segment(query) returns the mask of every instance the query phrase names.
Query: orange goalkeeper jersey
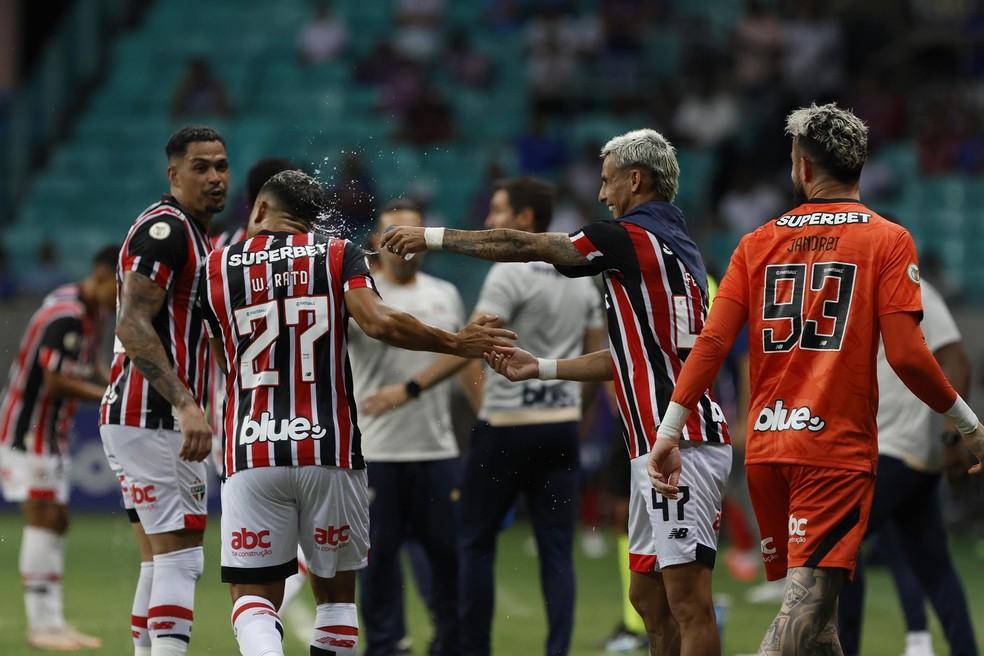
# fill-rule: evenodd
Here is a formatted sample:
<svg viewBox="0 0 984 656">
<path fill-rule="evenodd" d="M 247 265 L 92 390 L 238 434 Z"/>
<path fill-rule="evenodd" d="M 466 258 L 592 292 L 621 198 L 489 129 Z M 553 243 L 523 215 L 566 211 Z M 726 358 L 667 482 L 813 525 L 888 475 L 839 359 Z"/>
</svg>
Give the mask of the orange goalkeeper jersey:
<svg viewBox="0 0 984 656">
<path fill-rule="evenodd" d="M 876 357 L 879 341 L 879 317 L 892 312 L 922 312 L 916 249 L 909 233 L 855 200 L 812 200 L 767 223 L 740 241 L 718 292 L 718 298 L 728 298 L 745 306 L 748 310 L 751 388 L 746 463 L 784 462 L 873 471 L 877 458 L 876 416 L 878 404 Z"/>
</svg>

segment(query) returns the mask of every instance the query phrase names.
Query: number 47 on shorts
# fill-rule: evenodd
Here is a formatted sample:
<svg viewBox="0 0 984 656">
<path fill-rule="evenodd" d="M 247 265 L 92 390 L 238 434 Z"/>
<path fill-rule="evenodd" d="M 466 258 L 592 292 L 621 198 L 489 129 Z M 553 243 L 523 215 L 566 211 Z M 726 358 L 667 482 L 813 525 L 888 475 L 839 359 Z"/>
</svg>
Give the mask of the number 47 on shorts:
<svg viewBox="0 0 984 656">
<path fill-rule="evenodd" d="M 676 521 L 685 521 L 685 506 L 690 498 L 689 486 L 678 486 L 679 498 L 675 500 L 669 499 L 664 496 L 659 494 L 656 489 L 652 489 L 652 501 L 653 509 L 662 511 L 662 521 L 666 522 L 670 521 L 670 512 L 669 505 L 671 502 L 676 504 Z"/>
</svg>

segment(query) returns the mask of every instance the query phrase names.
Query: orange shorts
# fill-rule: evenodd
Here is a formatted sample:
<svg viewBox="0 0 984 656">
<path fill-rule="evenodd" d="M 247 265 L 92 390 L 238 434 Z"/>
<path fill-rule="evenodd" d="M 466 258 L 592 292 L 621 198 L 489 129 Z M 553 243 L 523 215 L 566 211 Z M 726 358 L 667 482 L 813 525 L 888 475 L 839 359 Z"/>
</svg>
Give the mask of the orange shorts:
<svg viewBox="0 0 984 656">
<path fill-rule="evenodd" d="M 853 577 L 858 552 L 867 528 L 874 490 L 874 475 L 866 472 L 793 464 L 747 464 L 747 478 L 750 495 L 762 538 L 761 547 L 768 580 L 777 580 L 785 577 L 789 568 L 800 567 L 842 568 L 848 570 L 849 579 Z"/>
</svg>

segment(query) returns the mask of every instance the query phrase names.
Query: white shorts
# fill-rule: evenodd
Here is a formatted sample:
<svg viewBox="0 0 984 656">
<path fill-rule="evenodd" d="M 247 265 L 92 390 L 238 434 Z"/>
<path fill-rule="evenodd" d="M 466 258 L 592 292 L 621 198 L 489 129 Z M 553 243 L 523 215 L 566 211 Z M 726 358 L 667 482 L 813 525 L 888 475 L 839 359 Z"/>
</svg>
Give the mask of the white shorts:
<svg viewBox="0 0 984 656">
<path fill-rule="evenodd" d="M 100 432 L 109 463 L 121 484 L 125 507 L 134 509 L 146 534 L 157 534 L 183 530 L 204 530 L 207 518 L 206 495 L 207 468 L 205 462 L 188 462 L 179 457 L 182 438 L 179 431 L 111 425 L 102 425 Z"/>
<path fill-rule="evenodd" d="M 652 488 L 647 471 L 649 454 L 631 460 L 631 486 L 629 504 L 629 554 L 631 571 L 647 573 L 657 571 L 664 567 L 698 561 L 710 567 L 714 565 L 724 489 L 731 469 L 732 449 L 730 445 L 705 444 L 695 447 L 685 446 L 680 449 L 682 464 L 679 486 L 681 490 L 677 500 L 666 499 Z"/>
<path fill-rule="evenodd" d="M 240 471 L 229 477 L 222 487 L 221 539 L 222 543 L 221 565 L 222 581 L 230 583 L 265 583 L 284 579 L 297 572 L 298 545 L 306 556 L 308 570 L 321 578 L 332 578 L 336 572 L 361 569 L 367 565 L 369 545 L 369 502 L 366 470 L 352 470 L 320 466 L 289 467 L 271 466 Z"/>
<path fill-rule="evenodd" d="M 63 505 L 68 504 L 70 488 L 70 460 L 65 456 L 54 454 L 39 455 L 18 449 L 0 448 L 0 487 L 5 501 L 13 503 L 20 503 L 30 500 L 50 500 Z"/>
</svg>

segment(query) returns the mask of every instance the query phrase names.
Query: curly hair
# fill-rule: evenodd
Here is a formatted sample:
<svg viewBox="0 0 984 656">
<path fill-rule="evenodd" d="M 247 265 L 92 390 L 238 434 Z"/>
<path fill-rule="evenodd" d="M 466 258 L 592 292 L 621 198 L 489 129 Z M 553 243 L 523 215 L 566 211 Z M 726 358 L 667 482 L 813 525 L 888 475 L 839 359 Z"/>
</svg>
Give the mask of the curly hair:
<svg viewBox="0 0 984 656">
<path fill-rule="evenodd" d="M 272 196 L 275 205 L 281 210 L 291 217 L 302 222 L 306 227 L 310 227 L 326 211 L 326 204 L 323 189 L 317 180 L 299 170 L 285 170 L 271 177 L 262 187 L 257 197 Z"/>
<path fill-rule="evenodd" d="M 838 181 L 847 183 L 857 181 L 868 155 L 868 128 L 863 121 L 850 111 L 839 107 L 835 102 L 819 106 L 814 103 L 810 106 L 796 109 L 787 117 L 785 131 L 802 150 L 825 171 Z"/>
</svg>

